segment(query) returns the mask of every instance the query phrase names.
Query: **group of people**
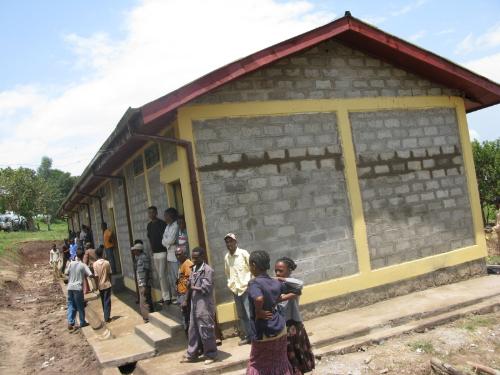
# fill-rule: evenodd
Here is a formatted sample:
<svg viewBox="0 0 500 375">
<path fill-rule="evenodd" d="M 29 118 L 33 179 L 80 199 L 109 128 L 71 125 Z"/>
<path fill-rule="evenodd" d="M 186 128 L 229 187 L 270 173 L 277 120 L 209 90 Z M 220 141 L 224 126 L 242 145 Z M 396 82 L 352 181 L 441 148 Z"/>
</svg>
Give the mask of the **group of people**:
<svg viewBox="0 0 500 375">
<path fill-rule="evenodd" d="M 274 275 L 267 274 L 271 267 L 269 254 L 264 251 L 249 252 L 239 247 L 235 233 L 229 233 L 223 238 L 227 252 L 224 258 L 224 268 L 228 288 L 234 299 L 239 325 L 240 340 L 238 345 L 252 345 L 247 370 L 248 375 L 297 375 L 312 371 L 315 365 L 310 343 L 299 310 L 299 301 L 303 285 L 303 281 L 290 277 L 297 266 L 292 259 L 285 257 L 278 259 L 274 266 Z M 153 310 L 151 291 L 153 268 L 156 272 L 161 290 L 160 305 L 178 305 L 182 313 L 182 320 L 188 343 L 187 351 L 180 362 L 195 362 L 202 356 L 205 364 L 210 364 L 217 360 L 216 322 L 214 292 L 214 270 L 207 262 L 206 251 L 199 246 L 190 251 L 184 218 L 172 207 L 164 211 L 164 220 L 159 218 L 157 208 L 151 205 L 148 209 L 147 235 L 152 256 L 145 249 L 144 242 L 137 238 L 131 248 L 139 295 L 139 310 L 145 322 L 149 322 L 149 315 Z M 75 317 L 79 313 L 80 327 L 86 325 L 83 295 L 87 290 L 98 289 L 101 296 L 105 321 L 109 321 L 111 308 L 111 278 L 114 260 L 104 249 L 114 247 L 111 238 L 105 236 L 105 244 L 94 250 L 89 242 L 84 249 L 74 243 L 63 246 L 63 256 L 66 246 L 69 264 L 64 268 L 68 278 L 68 326 L 70 330 L 76 330 Z M 55 260 L 52 248 L 50 257 L 51 265 Z"/>
</svg>

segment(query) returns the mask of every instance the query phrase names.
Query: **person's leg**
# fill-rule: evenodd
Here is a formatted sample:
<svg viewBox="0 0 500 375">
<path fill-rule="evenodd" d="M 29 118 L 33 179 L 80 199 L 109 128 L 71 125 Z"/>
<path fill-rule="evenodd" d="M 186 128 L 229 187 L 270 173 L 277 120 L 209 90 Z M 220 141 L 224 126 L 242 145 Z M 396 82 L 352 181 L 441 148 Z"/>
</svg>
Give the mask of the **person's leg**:
<svg viewBox="0 0 500 375">
<path fill-rule="evenodd" d="M 162 301 L 166 301 L 171 299 L 168 287 L 166 271 L 166 253 L 154 253 L 154 260 L 155 268 L 157 272 L 159 280 L 161 290 L 162 294 Z"/>
<path fill-rule="evenodd" d="M 234 301 L 236 306 L 239 323 L 240 330 L 240 334 L 244 334 L 243 335 L 242 339 L 248 342 L 250 341 L 250 332 L 249 309 L 249 305 L 247 293 L 246 292 L 240 296 L 233 294 Z"/>
<path fill-rule="evenodd" d="M 107 322 L 110 320 L 111 316 L 111 299 L 112 289 L 111 287 L 101 291 L 104 292 L 103 303 L 104 320 Z"/>
<path fill-rule="evenodd" d="M 203 347 L 203 352 L 206 358 L 211 359 L 215 359 L 217 356 L 217 348 L 215 335 L 215 331 L 214 324 L 215 326 L 214 316 L 204 311 L 201 315 L 197 317 L 197 324 Z"/>
<path fill-rule="evenodd" d="M 111 269 L 113 274 L 115 274 L 117 273 L 115 260 L 113 248 L 109 248 L 105 249 L 105 257 L 110 263 Z"/>
<path fill-rule="evenodd" d="M 144 321 L 149 321 L 149 307 L 147 299 L 147 287 L 139 287 L 139 302 L 140 312 L 142 317 Z"/>
<path fill-rule="evenodd" d="M 172 299 L 177 298 L 177 293 L 176 288 L 178 272 L 178 264 L 177 262 L 173 262 L 167 261 L 167 265 L 168 285 L 170 293 L 172 297 Z"/>
<path fill-rule="evenodd" d="M 75 320 L 77 309 L 74 300 L 73 292 L 72 290 L 68 290 L 67 297 L 67 315 L 68 325 L 73 326 L 75 325 Z"/>
<path fill-rule="evenodd" d="M 84 298 L 83 291 L 74 291 L 75 301 L 76 306 L 79 314 L 80 326 L 83 327 L 87 325 L 87 323 L 85 319 L 85 311 Z"/>
<path fill-rule="evenodd" d="M 193 309 L 191 309 L 190 319 L 190 323 L 188 331 L 188 341 L 187 356 L 192 359 L 197 358 L 199 355 L 201 341 L 200 339 L 198 326 L 197 321 L 194 315 Z"/>
</svg>

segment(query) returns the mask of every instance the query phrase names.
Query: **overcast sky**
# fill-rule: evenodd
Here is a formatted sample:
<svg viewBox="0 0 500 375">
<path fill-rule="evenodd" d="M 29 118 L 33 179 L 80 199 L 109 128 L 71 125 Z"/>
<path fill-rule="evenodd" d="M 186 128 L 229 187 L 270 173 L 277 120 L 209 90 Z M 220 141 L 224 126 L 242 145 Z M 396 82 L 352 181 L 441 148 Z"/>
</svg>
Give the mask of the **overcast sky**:
<svg viewBox="0 0 500 375">
<path fill-rule="evenodd" d="M 81 173 L 128 107 L 140 106 L 224 64 L 340 17 L 348 9 L 355 16 L 473 70 L 500 83 L 500 0 L 453 1 L 449 0 L 345 1 L 223 0 L 46 0 L 1 0 L 0 7 L 0 167 L 13 166 L 37 167 L 43 154 L 53 158 L 54 166 L 77 175 Z M 481 140 L 500 138 L 500 105 L 467 116 L 472 137 Z"/>
</svg>

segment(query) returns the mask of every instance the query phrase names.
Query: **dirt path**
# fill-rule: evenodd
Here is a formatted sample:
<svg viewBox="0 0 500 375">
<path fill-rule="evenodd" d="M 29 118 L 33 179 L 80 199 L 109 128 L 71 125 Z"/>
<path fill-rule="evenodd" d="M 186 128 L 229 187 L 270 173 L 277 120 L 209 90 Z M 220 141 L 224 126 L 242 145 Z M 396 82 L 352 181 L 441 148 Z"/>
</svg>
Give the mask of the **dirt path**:
<svg viewBox="0 0 500 375">
<path fill-rule="evenodd" d="M 390 339 L 375 345 L 364 347 L 362 351 L 345 355 L 327 356 L 317 363 L 317 367 L 311 375 L 337 375 L 388 374 L 431 375 L 430 359 L 434 357 L 446 362 L 463 371 L 464 374 L 474 374 L 467 362 L 469 361 L 500 369 L 500 312 L 481 315 L 475 315 L 420 333 L 412 333 Z"/>
<path fill-rule="evenodd" d="M 58 283 L 55 281 L 48 263 L 48 250 L 53 242 L 32 242 L 23 244 L 20 255 L 14 259 L 1 258 L 0 264 L 0 373 L 4 375 L 11 374 L 99 374 L 99 368 L 93 352 L 81 332 L 71 334 L 67 331 L 66 316 L 66 301 Z"/>
</svg>

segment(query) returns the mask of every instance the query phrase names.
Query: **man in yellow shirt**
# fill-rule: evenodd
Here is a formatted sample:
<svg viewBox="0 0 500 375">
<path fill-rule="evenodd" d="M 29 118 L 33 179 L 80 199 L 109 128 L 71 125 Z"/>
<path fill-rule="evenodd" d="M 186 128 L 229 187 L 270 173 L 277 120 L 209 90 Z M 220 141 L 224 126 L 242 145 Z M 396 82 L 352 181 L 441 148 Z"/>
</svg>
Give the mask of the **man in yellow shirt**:
<svg viewBox="0 0 500 375">
<path fill-rule="evenodd" d="M 175 255 L 178 261 L 179 266 L 176 287 L 178 295 L 178 302 L 182 312 L 183 318 L 183 326 L 187 337 L 189 325 L 189 318 L 190 314 L 189 307 L 189 303 L 183 304 L 187 296 L 189 278 L 192 272 L 193 262 L 186 256 L 185 247 L 178 247 L 175 252 Z"/>
<path fill-rule="evenodd" d="M 107 227 L 107 224 L 108 223 L 104 222 L 101 224 L 101 228 L 103 232 L 103 238 L 105 253 L 105 259 L 108 260 L 111 266 L 112 274 L 116 274 L 117 273 L 115 260 L 114 255 L 114 241 L 113 234 L 112 230 Z"/>
<path fill-rule="evenodd" d="M 241 323 L 240 334 L 243 333 L 243 337 L 239 343 L 239 345 L 249 344 L 251 341 L 250 308 L 247 292 L 247 288 L 251 275 L 249 268 L 249 253 L 245 250 L 238 247 L 236 235 L 232 233 L 228 233 L 224 239 L 228 251 L 225 256 L 224 262 L 228 288 L 231 290 L 236 305 L 238 317 Z"/>
</svg>

